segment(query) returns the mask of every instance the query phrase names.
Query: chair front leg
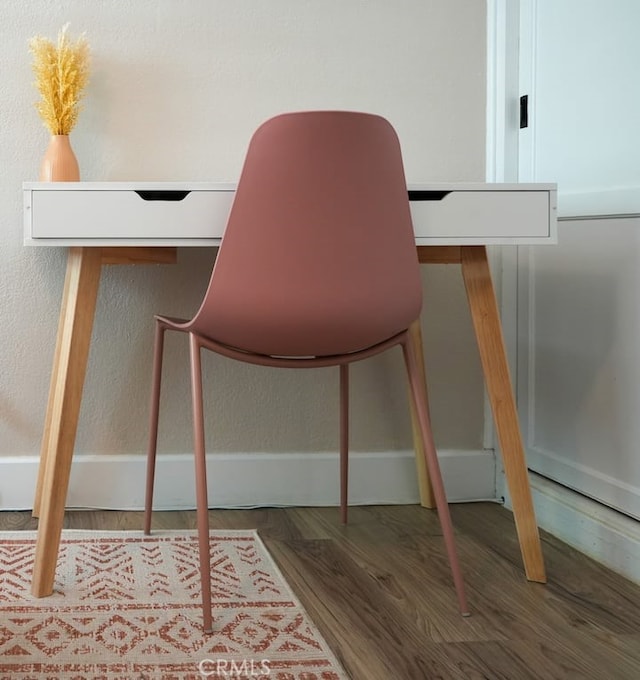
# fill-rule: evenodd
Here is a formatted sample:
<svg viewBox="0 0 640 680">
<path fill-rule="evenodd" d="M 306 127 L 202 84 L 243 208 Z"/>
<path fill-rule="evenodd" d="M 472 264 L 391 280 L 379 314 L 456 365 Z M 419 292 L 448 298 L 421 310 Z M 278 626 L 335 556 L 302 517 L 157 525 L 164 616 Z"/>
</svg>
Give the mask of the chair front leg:
<svg viewBox="0 0 640 680">
<path fill-rule="evenodd" d="M 191 370 L 191 380 L 196 481 L 197 519 L 199 543 L 199 555 L 203 612 L 203 627 L 205 633 L 212 633 L 212 619 L 210 561 L 208 507 L 205 440 L 203 409 L 201 357 L 199 338 L 193 333 L 189 333 Z"/>
<path fill-rule="evenodd" d="M 424 446 L 425 463 L 429 473 L 442 530 L 460 610 L 463 616 L 469 615 L 462 573 L 457 554 L 452 524 L 431 427 L 426 388 L 411 342 L 407 339 L 402 344 L 403 353 L 410 383 L 415 412 L 417 416 Z"/>
<path fill-rule="evenodd" d="M 147 457 L 144 530 L 145 535 L 150 534 L 151 528 L 152 511 L 157 445 L 160 397 L 163 355 L 165 326 L 156 318 L 155 327 L 151 393 L 150 406 L 150 416 L 149 437 Z"/>
</svg>

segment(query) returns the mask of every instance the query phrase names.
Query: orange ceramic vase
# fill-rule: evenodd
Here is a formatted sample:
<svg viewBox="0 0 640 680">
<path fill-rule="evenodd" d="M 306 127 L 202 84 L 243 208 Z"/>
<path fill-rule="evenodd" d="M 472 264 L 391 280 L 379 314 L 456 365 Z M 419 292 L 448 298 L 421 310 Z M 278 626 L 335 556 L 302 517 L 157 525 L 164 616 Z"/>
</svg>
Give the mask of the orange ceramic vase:
<svg viewBox="0 0 640 680">
<path fill-rule="evenodd" d="M 68 135 L 53 135 L 50 140 L 49 144 L 42 161 L 40 169 L 40 181 L 48 182 L 59 181 L 79 181 L 80 177 L 78 163 L 75 155 L 71 147 Z"/>
</svg>

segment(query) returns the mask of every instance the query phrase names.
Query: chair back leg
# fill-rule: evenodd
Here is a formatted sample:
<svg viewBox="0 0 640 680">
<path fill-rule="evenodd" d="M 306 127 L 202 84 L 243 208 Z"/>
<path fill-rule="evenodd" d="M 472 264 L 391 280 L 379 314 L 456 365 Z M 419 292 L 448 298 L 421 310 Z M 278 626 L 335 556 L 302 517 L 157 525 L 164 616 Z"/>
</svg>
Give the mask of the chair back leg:
<svg viewBox="0 0 640 680">
<path fill-rule="evenodd" d="M 202 378 L 200 345 L 197 335 L 189 333 L 193 422 L 196 481 L 197 522 L 198 531 L 200 571 L 203 612 L 203 627 L 205 633 L 212 633 L 212 614 L 208 508 L 207 480 L 202 385 Z"/>
<path fill-rule="evenodd" d="M 340 365 L 340 495 L 341 523 L 346 524 L 348 520 L 348 495 L 349 473 L 349 365 L 346 363 Z"/>
<path fill-rule="evenodd" d="M 439 518 L 442 530 L 460 610 L 463 616 L 468 616 L 469 612 L 462 573 L 457 554 L 452 524 L 431 427 L 426 388 L 414 352 L 413 346 L 407 338 L 402 344 L 402 348 L 409 379 L 414 406 L 421 432 L 424 449 L 425 463 L 429 473 Z"/>
<path fill-rule="evenodd" d="M 155 472 L 157 444 L 160 396 L 163 356 L 164 339 L 165 329 L 160 322 L 156 319 L 154 339 L 151 398 L 150 403 L 150 415 L 149 438 L 147 456 L 146 487 L 145 496 L 144 532 L 146 535 L 150 534 L 151 528 L 152 508 Z"/>
</svg>

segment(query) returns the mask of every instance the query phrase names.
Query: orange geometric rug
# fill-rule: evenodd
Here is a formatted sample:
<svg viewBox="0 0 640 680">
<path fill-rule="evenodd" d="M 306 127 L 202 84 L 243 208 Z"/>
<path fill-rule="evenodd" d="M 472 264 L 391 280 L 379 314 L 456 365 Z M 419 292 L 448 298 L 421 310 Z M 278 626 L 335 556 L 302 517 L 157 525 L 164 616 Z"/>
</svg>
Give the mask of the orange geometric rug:
<svg viewBox="0 0 640 680">
<path fill-rule="evenodd" d="M 256 679 L 261 680 L 347 680 L 346 674 L 299 603 L 255 531 L 214 532 L 210 533 L 214 633 L 206 636 L 202 631 L 198 546 L 196 532 L 156 532 L 147 537 L 140 532 L 63 531 L 53 596 L 37 599 L 30 594 L 36 532 L 0 532 L 0 679 L 5 680 L 202 680 Z"/>
</svg>

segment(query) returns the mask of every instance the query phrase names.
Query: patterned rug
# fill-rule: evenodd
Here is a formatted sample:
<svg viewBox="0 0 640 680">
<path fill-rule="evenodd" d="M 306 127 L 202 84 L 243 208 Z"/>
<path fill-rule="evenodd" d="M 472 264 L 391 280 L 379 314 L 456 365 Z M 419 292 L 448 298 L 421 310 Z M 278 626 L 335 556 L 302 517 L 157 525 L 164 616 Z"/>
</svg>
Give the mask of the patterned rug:
<svg viewBox="0 0 640 680">
<path fill-rule="evenodd" d="M 290 589 L 255 531 L 210 532 L 214 633 L 206 636 L 202 631 L 197 535 L 193 532 L 156 532 L 148 537 L 139 532 L 103 532 L 63 531 L 53 596 L 37 600 L 29 594 L 35 544 L 35 532 L 0 532 L 0 679 L 5 680 L 172 680 L 248 678 L 260 680 L 347 680 L 347 676 Z"/>
</svg>

